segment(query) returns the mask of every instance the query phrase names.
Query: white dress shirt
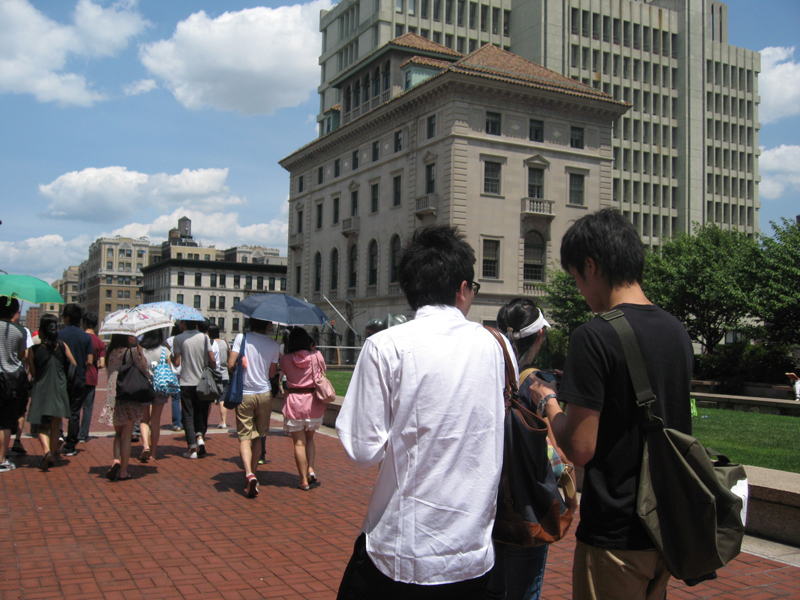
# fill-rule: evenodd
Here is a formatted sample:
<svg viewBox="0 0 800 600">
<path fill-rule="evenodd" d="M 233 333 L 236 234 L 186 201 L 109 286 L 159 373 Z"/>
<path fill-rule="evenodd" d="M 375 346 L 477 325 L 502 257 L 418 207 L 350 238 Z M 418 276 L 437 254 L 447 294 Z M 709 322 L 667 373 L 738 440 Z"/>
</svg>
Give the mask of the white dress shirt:
<svg viewBox="0 0 800 600">
<path fill-rule="evenodd" d="M 362 529 L 367 535 L 367 552 L 379 571 L 396 581 L 427 585 L 451 583 L 480 577 L 493 566 L 494 556 L 491 535 L 496 509 L 496 498 L 503 457 L 504 383 L 504 358 L 498 343 L 481 325 L 469 321 L 454 306 L 426 306 L 419 309 L 414 320 L 371 336 L 364 344 L 335 427 L 347 454 L 361 467 L 381 465 Z"/>
</svg>

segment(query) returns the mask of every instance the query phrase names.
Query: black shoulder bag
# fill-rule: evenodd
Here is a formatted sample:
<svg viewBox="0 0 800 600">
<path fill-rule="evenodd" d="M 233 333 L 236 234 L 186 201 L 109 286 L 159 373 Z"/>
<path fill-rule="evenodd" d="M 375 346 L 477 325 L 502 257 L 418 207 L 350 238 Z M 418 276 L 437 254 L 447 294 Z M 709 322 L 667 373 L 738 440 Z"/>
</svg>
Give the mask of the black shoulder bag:
<svg viewBox="0 0 800 600">
<path fill-rule="evenodd" d="M 125 353 L 123 359 L 123 363 L 118 372 L 116 386 L 116 397 L 117 401 L 146 403 L 153 402 L 156 396 L 152 383 L 142 371 L 137 366 L 133 357 L 128 362 L 128 358 L 132 353 L 129 347 Z"/>
<path fill-rule="evenodd" d="M 748 489 L 747 478 L 743 465 L 731 463 L 728 458 L 706 448 L 694 437 L 664 426 L 663 421 L 652 413 L 652 404 L 656 399 L 651 387 L 636 335 L 622 312 L 615 309 L 599 315 L 613 326 L 620 339 L 639 408 L 643 416 L 644 447 L 637 499 L 637 514 L 672 575 L 691 586 L 716 577 L 716 569 L 721 568 L 740 553 L 745 526 Z"/>
</svg>

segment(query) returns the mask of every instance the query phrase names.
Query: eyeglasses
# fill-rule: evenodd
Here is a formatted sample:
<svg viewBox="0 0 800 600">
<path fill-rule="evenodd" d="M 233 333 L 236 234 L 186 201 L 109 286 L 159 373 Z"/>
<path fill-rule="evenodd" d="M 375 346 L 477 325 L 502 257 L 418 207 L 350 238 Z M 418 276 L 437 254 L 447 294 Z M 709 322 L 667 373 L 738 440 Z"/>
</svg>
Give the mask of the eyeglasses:
<svg viewBox="0 0 800 600">
<path fill-rule="evenodd" d="M 475 294 L 477 295 L 481 288 L 481 285 L 477 282 L 472 282 L 471 286 L 474 293 Z"/>
</svg>

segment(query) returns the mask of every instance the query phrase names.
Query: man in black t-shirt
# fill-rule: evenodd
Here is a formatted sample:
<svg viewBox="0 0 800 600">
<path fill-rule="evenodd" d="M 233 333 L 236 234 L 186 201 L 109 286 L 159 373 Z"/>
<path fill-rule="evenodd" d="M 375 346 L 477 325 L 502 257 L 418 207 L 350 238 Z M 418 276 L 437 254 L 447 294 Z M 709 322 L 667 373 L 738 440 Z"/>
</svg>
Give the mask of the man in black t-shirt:
<svg viewBox="0 0 800 600">
<path fill-rule="evenodd" d="M 75 456 L 77 452 L 76 446 L 80 429 L 80 417 L 85 398 L 85 385 L 87 368 L 94 363 L 94 350 L 91 336 L 81 329 L 82 309 L 76 304 L 68 304 L 63 309 L 62 318 L 65 325 L 58 333 L 58 339 L 68 346 L 76 362 L 75 376 L 74 381 L 68 390 L 70 403 L 70 415 L 66 440 L 63 448 L 64 456 Z"/>
<path fill-rule="evenodd" d="M 585 468 L 573 572 L 573 599 L 582 600 L 625 597 L 646 600 L 663 600 L 670 575 L 635 513 L 642 454 L 642 436 L 639 411 L 618 335 L 609 323 L 597 317 L 572 333 L 562 381 L 556 398 L 555 388 L 537 379 L 530 392 L 550 421 L 558 442 L 570 461 Z M 600 313 L 616 308 L 622 311 L 636 334 L 657 401 L 653 410 L 671 428 L 691 433 L 689 396 L 693 357 L 691 342 L 681 322 L 650 302 L 641 289 L 645 250 L 632 224 L 613 209 L 605 209 L 574 222 L 561 241 L 561 266 L 572 275 L 593 313 Z M 563 413 L 558 402 L 567 403 Z"/>
</svg>

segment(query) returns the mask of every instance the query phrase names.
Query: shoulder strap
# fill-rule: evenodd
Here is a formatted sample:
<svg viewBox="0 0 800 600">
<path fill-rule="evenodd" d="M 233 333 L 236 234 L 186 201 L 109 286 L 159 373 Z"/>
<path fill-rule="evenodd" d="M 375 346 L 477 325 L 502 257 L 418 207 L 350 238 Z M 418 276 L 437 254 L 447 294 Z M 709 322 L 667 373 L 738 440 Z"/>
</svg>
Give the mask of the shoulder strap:
<svg viewBox="0 0 800 600">
<path fill-rule="evenodd" d="M 507 405 L 512 397 L 518 397 L 518 387 L 512 362 L 506 345 L 503 340 L 503 335 L 495 328 L 484 326 L 486 330 L 490 332 L 500 345 L 504 357 L 505 371 L 505 377 L 504 398 Z"/>
<path fill-rule="evenodd" d="M 535 372 L 539 370 L 540 369 L 534 368 L 528 368 L 521 372 L 519 377 L 518 386 L 520 386 L 520 388 L 530 374 Z"/>
<path fill-rule="evenodd" d="M 611 325 L 619 337 L 622 347 L 631 381 L 633 385 L 637 400 L 637 407 L 646 409 L 648 421 L 653 422 L 656 418 L 652 412 L 652 403 L 657 399 L 651 386 L 639 344 L 634 331 L 624 315 L 619 309 L 613 309 L 599 315 Z"/>
</svg>

